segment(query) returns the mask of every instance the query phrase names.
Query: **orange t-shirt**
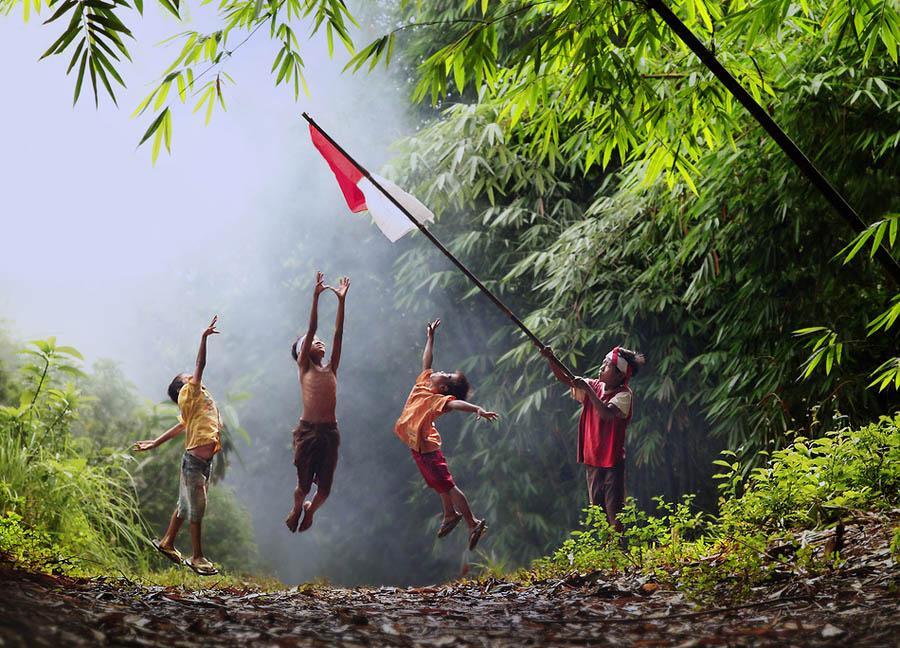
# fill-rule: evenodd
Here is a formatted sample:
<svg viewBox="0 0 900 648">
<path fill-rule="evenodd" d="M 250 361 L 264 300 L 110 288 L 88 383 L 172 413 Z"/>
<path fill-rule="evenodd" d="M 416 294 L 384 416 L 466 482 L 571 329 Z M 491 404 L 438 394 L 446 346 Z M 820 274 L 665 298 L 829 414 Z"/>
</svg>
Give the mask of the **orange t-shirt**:
<svg viewBox="0 0 900 648">
<path fill-rule="evenodd" d="M 431 391 L 429 380 L 433 370 L 428 369 L 420 373 L 411 391 L 401 414 L 395 425 L 395 432 L 400 439 L 413 450 L 422 453 L 432 452 L 439 449 L 441 445 L 441 438 L 434 424 L 435 419 L 443 413 L 448 403 L 455 400 L 454 396 L 438 394 Z"/>
</svg>

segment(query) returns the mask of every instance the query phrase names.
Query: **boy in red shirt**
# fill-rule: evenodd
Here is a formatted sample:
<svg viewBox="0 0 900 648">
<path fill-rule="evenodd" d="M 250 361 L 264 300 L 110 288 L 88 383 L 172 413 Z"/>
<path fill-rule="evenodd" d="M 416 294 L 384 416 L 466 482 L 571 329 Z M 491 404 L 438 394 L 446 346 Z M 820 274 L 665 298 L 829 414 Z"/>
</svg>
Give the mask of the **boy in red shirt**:
<svg viewBox="0 0 900 648">
<path fill-rule="evenodd" d="M 571 378 L 565 373 L 549 347 L 542 350 L 555 377 L 570 388 L 572 396 L 583 405 L 578 427 L 578 462 L 585 464 L 589 499 L 590 504 L 602 506 L 609 524 L 621 533 L 622 525 L 617 516 L 624 506 L 625 492 L 625 434 L 633 413 L 633 393 L 628 385 L 629 379 L 646 363 L 646 356 L 618 346 L 607 353 L 596 380 L 579 377 Z"/>
<path fill-rule="evenodd" d="M 473 551 L 487 526 L 485 520 L 474 518 L 466 497 L 454 482 L 441 449 L 441 438 L 434 424 L 437 417 L 451 410 L 475 413 L 476 417 L 494 421 L 499 415 L 465 401 L 469 390 L 469 384 L 463 373 L 458 371 L 452 373 L 432 371 L 434 334 L 440 323 L 438 319 L 426 325 L 427 338 L 422 361 L 422 369 L 395 426 L 395 432 L 402 441 L 409 446 L 413 457 L 426 483 L 440 495 L 443 508 L 443 518 L 438 534 L 439 538 L 445 537 L 453 530 L 460 520 L 464 518 L 470 530 L 468 548 Z"/>
</svg>

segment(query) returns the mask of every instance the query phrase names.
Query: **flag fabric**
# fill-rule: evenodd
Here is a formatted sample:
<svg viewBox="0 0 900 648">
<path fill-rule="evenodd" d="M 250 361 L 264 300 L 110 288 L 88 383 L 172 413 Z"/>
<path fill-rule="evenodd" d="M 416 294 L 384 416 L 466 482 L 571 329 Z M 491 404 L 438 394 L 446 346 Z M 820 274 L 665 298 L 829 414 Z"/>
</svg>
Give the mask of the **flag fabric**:
<svg viewBox="0 0 900 648">
<path fill-rule="evenodd" d="M 312 143 L 325 159 L 335 176 L 350 210 L 355 213 L 368 210 L 374 222 L 390 241 L 394 242 L 417 227 L 396 205 L 365 176 L 362 170 L 329 141 L 315 125 L 310 123 L 309 127 Z M 434 214 L 416 198 L 385 178 L 373 174 L 370 176 L 420 223 L 434 222 Z"/>
</svg>

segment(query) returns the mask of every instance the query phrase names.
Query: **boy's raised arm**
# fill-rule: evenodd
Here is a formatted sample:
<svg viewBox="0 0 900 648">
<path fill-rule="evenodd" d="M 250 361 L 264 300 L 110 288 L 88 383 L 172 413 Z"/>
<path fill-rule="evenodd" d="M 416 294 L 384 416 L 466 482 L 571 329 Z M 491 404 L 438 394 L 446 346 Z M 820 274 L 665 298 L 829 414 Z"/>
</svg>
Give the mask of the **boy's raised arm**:
<svg viewBox="0 0 900 648">
<path fill-rule="evenodd" d="M 317 271 L 316 276 L 316 283 L 314 287 L 313 300 L 307 332 L 303 339 L 301 347 L 297 351 L 298 362 L 302 370 L 308 369 L 309 363 L 309 351 L 317 330 L 317 312 L 319 295 L 326 289 L 323 282 L 324 276 L 321 271 Z"/>
<path fill-rule="evenodd" d="M 551 371 L 558 380 L 567 386 L 574 387 L 574 382 L 566 373 L 562 368 L 551 347 L 542 347 L 541 353 L 548 361 Z"/>
<path fill-rule="evenodd" d="M 337 371 L 340 360 L 342 345 L 342 340 L 345 310 L 345 299 L 350 283 L 349 277 L 341 277 L 338 289 L 332 288 L 338 298 L 338 303 L 332 352 L 330 363 L 330 367 L 333 372 Z"/>
<path fill-rule="evenodd" d="M 206 364 L 207 346 L 207 339 L 210 335 L 219 334 L 215 327 L 217 320 L 217 315 L 213 317 L 209 326 L 204 331 L 202 335 L 196 363 L 195 370 L 190 382 L 195 385 L 201 384 L 203 372 Z"/>
<path fill-rule="evenodd" d="M 485 410 L 480 406 L 461 400 L 453 400 L 446 404 L 446 409 L 474 413 L 478 417 L 491 421 L 493 421 L 499 418 L 499 414 L 495 412 Z"/>
<path fill-rule="evenodd" d="M 422 371 L 427 370 L 432 368 L 434 339 L 434 334 L 441 322 L 440 318 L 433 321 L 427 324 L 426 329 L 427 338 L 422 360 Z"/>
</svg>

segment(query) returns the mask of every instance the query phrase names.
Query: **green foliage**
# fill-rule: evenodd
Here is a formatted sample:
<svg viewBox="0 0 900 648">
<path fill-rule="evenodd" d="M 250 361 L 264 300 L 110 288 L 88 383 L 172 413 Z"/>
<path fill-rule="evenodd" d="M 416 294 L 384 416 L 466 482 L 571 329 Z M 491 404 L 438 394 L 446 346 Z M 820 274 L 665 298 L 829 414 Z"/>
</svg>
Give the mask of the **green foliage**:
<svg viewBox="0 0 900 648">
<path fill-rule="evenodd" d="M 324 25 L 330 54 L 335 34 L 349 52 L 354 51 L 347 25 L 356 24 L 342 0 L 221 0 L 217 4 L 222 27 L 210 33 L 201 33 L 190 29 L 169 39 L 184 41 L 179 54 L 165 71 L 161 80 L 137 107 L 132 116 L 140 116 L 151 108 L 157 113 L 142 137 L 140 145 L 152 138 L 152 161 L 156 162 L 162 143 L 171 151 L 172 118 L 170 90 L 176 87 L 179 102 L 184 104 L 196 97 L 193 112 L 203 111 L 207 125 L 217 104 L 225 111 L 224 86 L 235 81 L 223 68 L 234 52 L 264 27 L 268 26 L 269 38 L 280 47 L 271 68 L 277 86 L 283 83 L 292 86 L 295 100 L 299 98 L 300 88 L 309 93 L 303 72 L 304 64 L 294 26 L 295 20 L 306 19 L 313 21 L 310 38 Z M 214 70 L 216 76 L 200 84 Z M 245 34 L 235 45 L 238 34 Z"/>
<path fill-rule="evenodd" d="M 790 446 L 774 453 L 765 465 L 742 477 L 740 464 L 733 461 L 733 452 L 714 462 L 725 470 L 717 476 L 723 496 L 717 516 L 696 512 L 691 495 L 674 505 L 657 498 L 656 514 L 647 515 L 630 500 L 618 518 L 626 525 L 622 538 L 611 529 L 601 508 L 588 507 L 581 525 L 551 556 L 535 562 L 532 571 L 520 576 L 531 579 L 577 571 L 637 569 L 655 577 L 674 580 L 700 596 L 726 581 L 733 594 L 741 594 L 768 577 L 773 569 L 789 566 L 818 571 L 832 565 L 835 557 L 799 547 L 794 535 L 805 530 L 827 527 L 854 510 L 890 510 L 900 502 L 900 414 L 854 429 L 834 430 L 814 442 L 798 436 Z M 793 564 L 777 559 L 770 547 L 793 547 Z M 896 554 L 898 533 L 895 528 L 891 547 Z"/>
<path fill-rule="evenodd" d="M 813 439 L 843 414 L 855 425 L 899 406 L 896 393 L 869 390 L 872 368 L 881 365 L 879 386 L 894 378 L 896 343 L 887 335 L 868 335 L 894 294 L 868 253 L 843 266 L 832 259 L 849 237 L 795 167 L 690 52 L 644 6 L 623 2 L 489 2 L 487 6 L 431 3 L 407 4 L 418 28 L 397 31 L 399 59 L 415 70 L 413 97 L 435 92 L 442 105 L 415 137 L 403 142 L 391 174 L 442 216 L 433 229 L 577 373 L 590 376 L 610 347 L 619 343 L 646 352 L 651 362 L 632 382 L 637 408 L 628 436 L 629 488 L 646 507 L 652 495 L 697 492 L 701 508 L 713 507 L 708 465 L 722 446 L 736 451 L 743 476 L 760 463 L 759 450 L 774 451 L 790 442 L 792 429 Z M 894 56 L 896 8 L 879 11 L 884 3 L 820 1 L 801 3 L 675 3 L 680 17 L 704 39 L 712 24 L 716 54 L 864 215 L 879 216 L 864 244 L 888 245 L 898 182 L 898 89 Z M 473 298 L 456 313 L 485 331 L 468 360 L 493 408 L 508 414 L 509 429 L 486 438 L 472 429 L 460 458 L 478 467 L 476 501 L 504 502 L 490 513 L 504 522 L 492 539 L 499 550 L 523 557 L 570 520 L 571 512 L 556 505 L 583 488 L 572 478 L 576 405 L 562 399 L 543 361 L 504 319 Z M 462 300 L 473 296 L 471 287 L 424 246 L 406 252 L 396 265 L 403 307 L 413 310 L 424 292 L 442 290 Z M 804 328 L 809 337 L 789 335 Z"/>
<path fill-rule="evenodd" d="M 837 256 L 843 256 L 843 265 L 851 262 L 867 243 L 870 247 L 869 258 L 873 258 L 879 249 L 893 251 L 897 240 L 898 227 L 900 227 L 900 214 L 890 213 L 873 223 L 854 238 Z M 808 335 L 817 336 L 810 344 L 812 352 L 805 365 L 804 377 L 809 377 L 824 357 L 826 374 L 830 374 L 833 365 L 840 365 L 843 345 L 838 339 L 838 333 L 822 326 L 817 326 L 795 331 L 795 335 L 804 336 Z M 877 387 L 879 392 L 889 388 L 900 391 L 900 357 L 893 357 L 886 360 L 871 373 L 872 381 L 868 384 L 870 388 Z M 873 317 L 867 324 L 866 338 L 889 331 L 900 316 L 900 293 L 896 293 L 888 309 Z"/>
<path fill-rule="evenodd" d="M 551 169 L 577 158 L 586 173 L 597 163 L 606 168 L 617 156 L 620 161 L 642 161 L 644 168 L 643 186 L 650 188 L 661 174 L 670 188 L 682 182 L 696 195 L 695 179 L 702 174 L 697 166 L 707 153 L 724 145 L 733 146 L 744 129 L 743 110 L 711 74 L 667 28 L 649 6 L 622 0 L 596 2 L 497 0 L 481 3 L 467 2 L 464 8 L 436 3 L 408 3 L 409 24 L 399 29 L 421 28 L 428 34 L 413 44 L 424 60 L 418 68 L 414 102 L 430 96 L 432 103 L 467 91 L 503 98 L 499 121 L 522 132 L 531 161 Z M 797 54 L 797 47 L 810 49 L 813 56 L 834 56 L 847 49 L 859 49 L 862 69 L 883 58 L 896 65 L 900 18 L 896 5 L 872 0 L 822 0 L 793 5 L 781 2 L 711 2 L 704 0 L 685 0 L 671 4 L 681 19 L 703 39 L 711 33 L 717 56 L 758 102 L 776 101 L 785 81 L 774 68 Z M 383 37 L 361 51 L 353 62 L 356 68 L 387 55 Z M 890 76 L 871 75 L 877 92 L 893 82 Z M 872 93 L 871 83 L 858 89 L 860 93 Z"/>
<path fill-rule="evenodd" d="M 829 432 L 815 440 L 798 435 L 789 447 L 773 452 L 766 465 L 755 468 L 738 485 L 743 495 L 726 499 L 721 504 L 720 523 L 725 531 L 743 528 L 759 528 L 772 531 L 817 527 L 832 522 L 851 509 L 889 508 L 900 502 L 900 414 L 856 429 L 843 429 Z M 727 469 L 717 477 L 723 490 L 734 491 L 733 479 L 742 472 L 739 465 L 722 463 Z"/>
<path fill-rule="evenodd" d="M 45 563 L 48 552 L 59 555 L 72 566 L 87 570 L 99 565 L 101 569 L 146 568 L 146 534 L 140 518 L 133 483 L 126 467 L 130 458 L 118 452 L 102 456 L 93 453 L 70 434 L 71 421 L 77 416 L 82 396 L 69 378 L 82 375 L 73 360 L 81 357 L 75 349 L 59 345 L 52 339 L 33 341 L 23 353 L 34 359 L 20 367 L 21 387 L 18 406 L 0 406 L 0 511 L 4 512 L 13 537 L 19 537 L 24 543 L 11 553 L 28 554 L 27 561 L 36 564 Z M 16 536 L 14 532 L 18 527 L 28 530 Z"/>
<path fill-rule="evenodd" d="M 175 422 L 176 413 L 173 406 L 152 407 L 142 402 L 114 363 L 100 361 L 92 374 L 84 374 L 75 363 L 81 356 L 74 348 L 58 345 L 54 339 L 33 341 L 22 353 L 29 359 L 19 369 L 17 405 L 0 406 L 0 550 L 27 568 L 79 574 L 122 573 L 146 577 L 152 565 L 164 564 L 148 544 L 152 529 L 160 532 L 165 528 L 178 495 L 178 462 L 183 451 L 177 444 L 137 461 L 126 451 L 135 440 L 154 436 Z M 262 569 L 247 513 L 237 502 L 232 490 L 219 483 L 210 489 L 209 511 L 204 521 L 204 545 L 209 555 L 229 570 L 247 572 Z M 226 403 L 225 417 L 236 431 L 240 429 L 236 416 Z M 227 460 L 221 455 L 217 461 L 216 479 L 222 478 Z M 234 441 L 227 437 L 225 445 L 233 453 Z"/>
<path fill-rule="evenodd" d="M 72 561 L 64 557 L 59 548 L 55 545 L 46 532 L 37 531 L 25 525 L 20 515 L 10 511 L 0 516 L 0 554 L 6 560 L 11 561 L 28 569 L 38 571 L 49 571 L 59 573 L 65 573 L 71 570 Z"/>
</svg>

